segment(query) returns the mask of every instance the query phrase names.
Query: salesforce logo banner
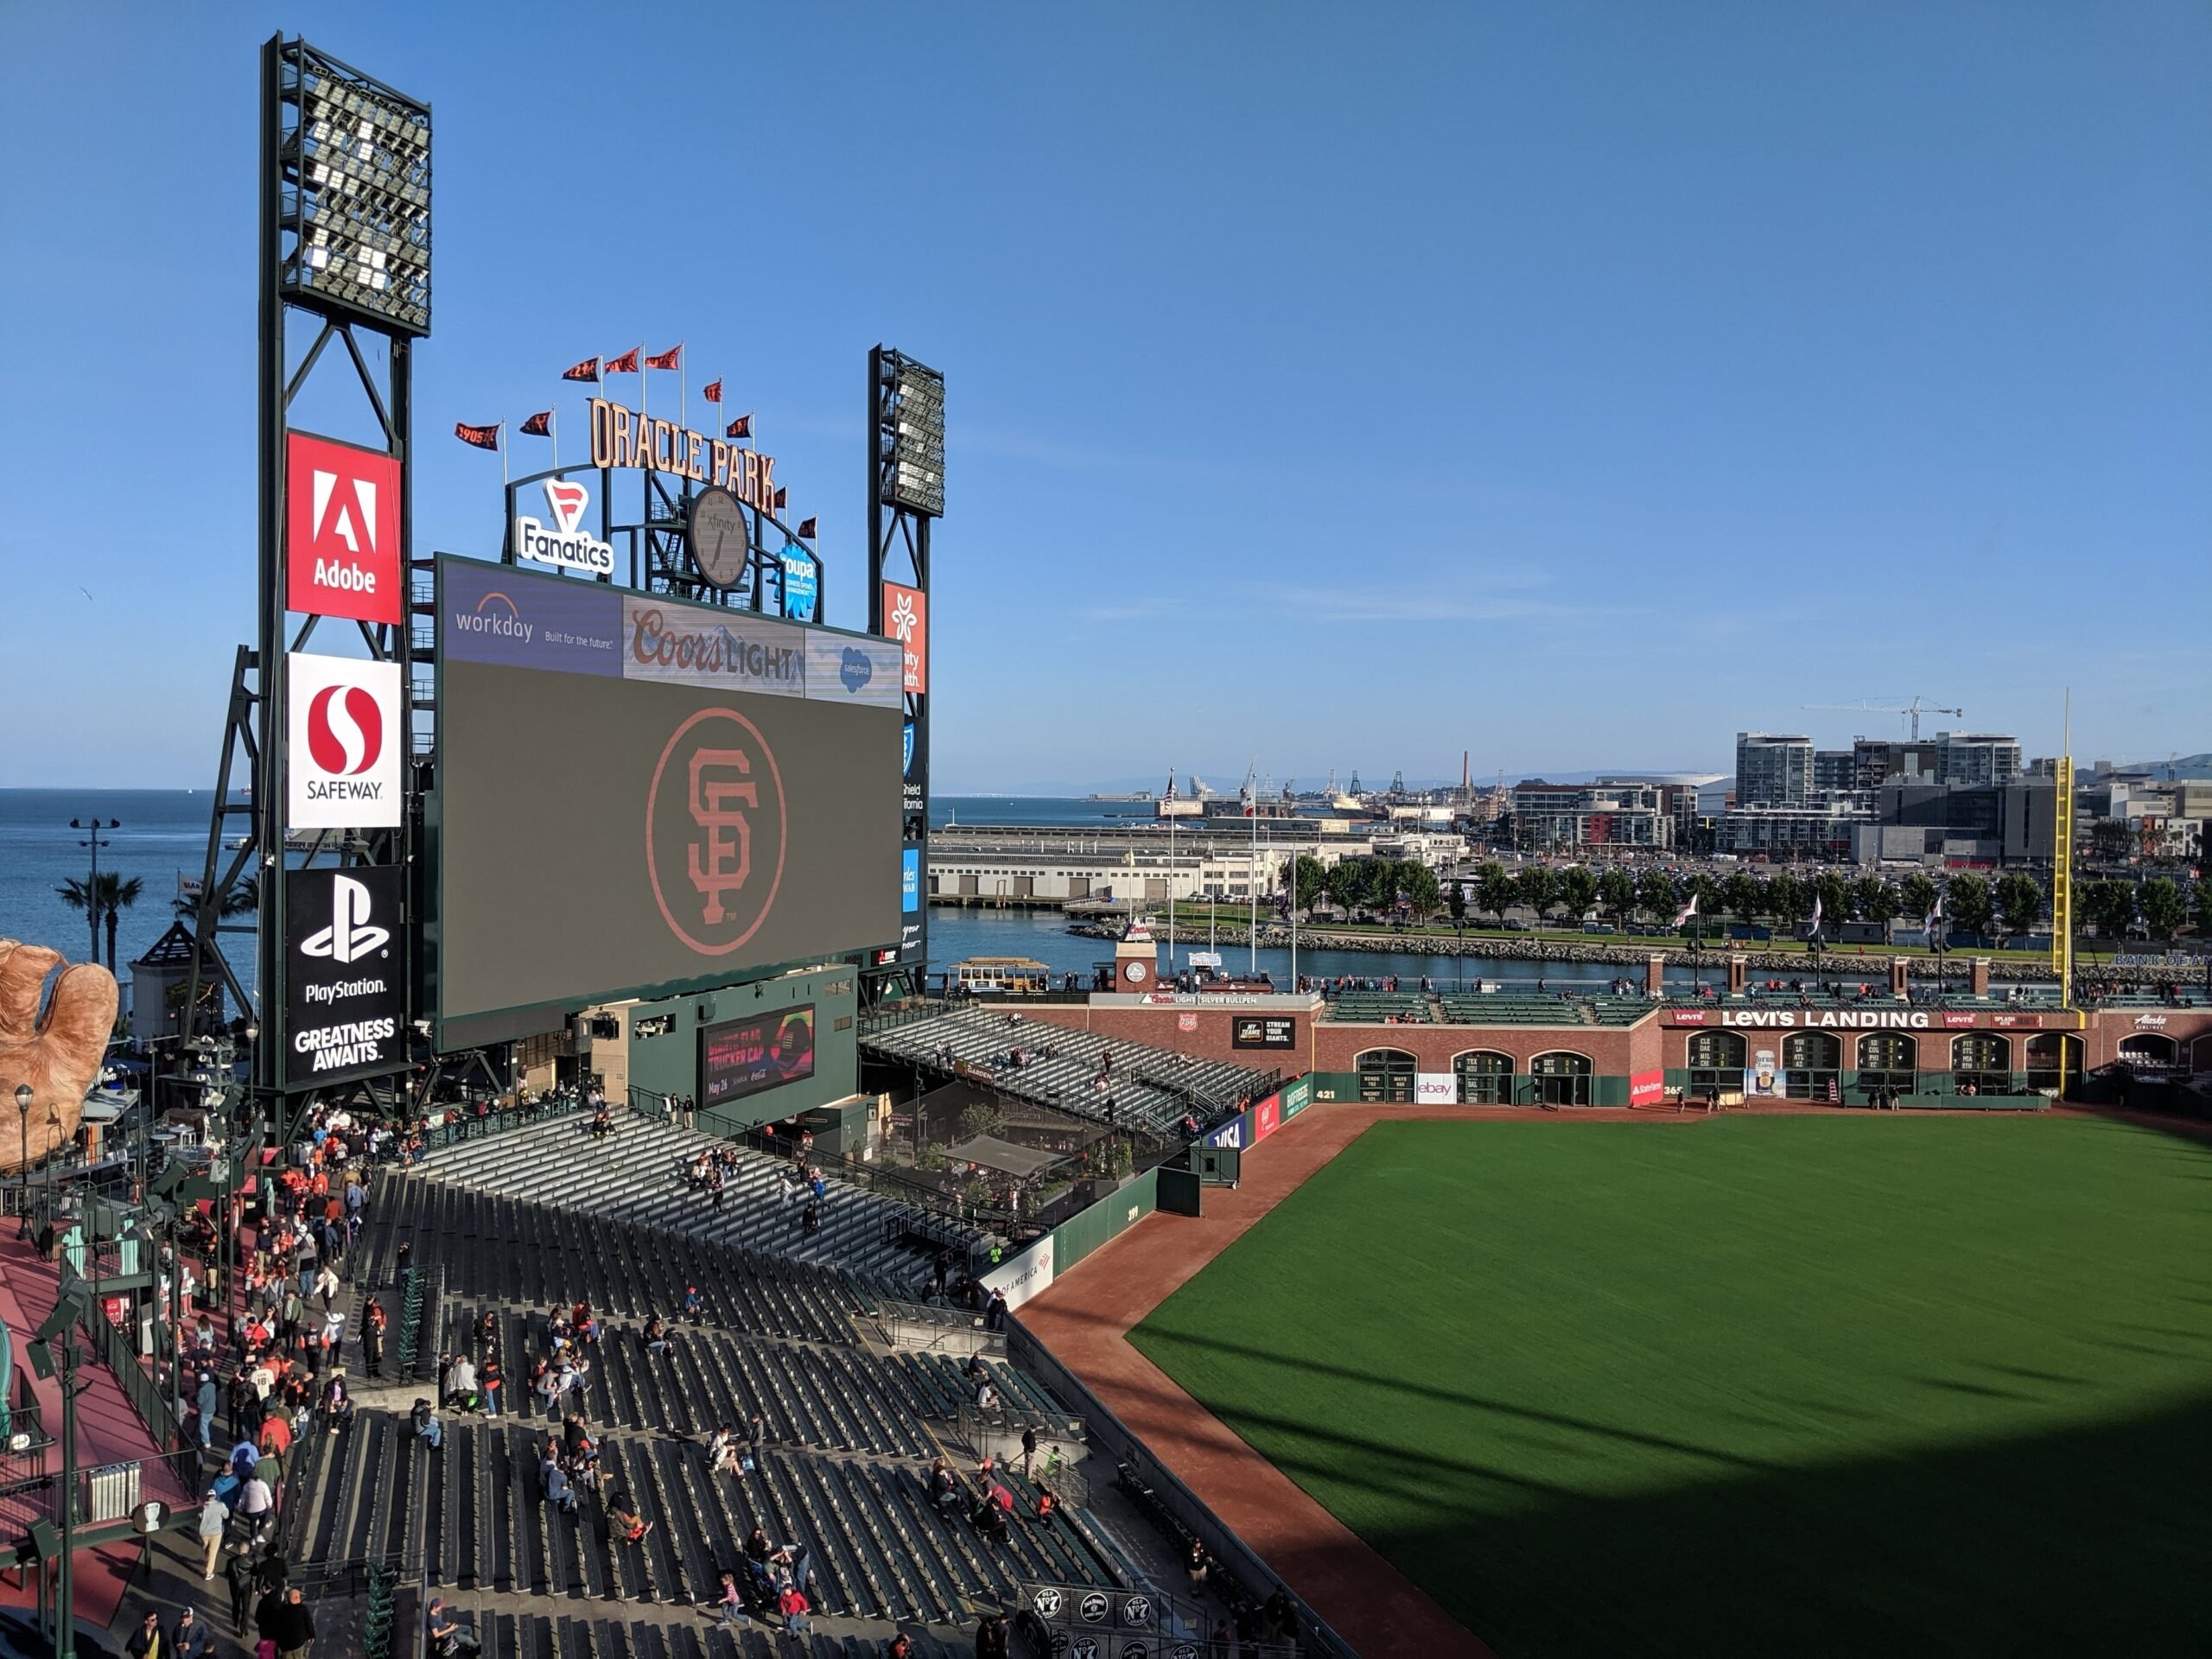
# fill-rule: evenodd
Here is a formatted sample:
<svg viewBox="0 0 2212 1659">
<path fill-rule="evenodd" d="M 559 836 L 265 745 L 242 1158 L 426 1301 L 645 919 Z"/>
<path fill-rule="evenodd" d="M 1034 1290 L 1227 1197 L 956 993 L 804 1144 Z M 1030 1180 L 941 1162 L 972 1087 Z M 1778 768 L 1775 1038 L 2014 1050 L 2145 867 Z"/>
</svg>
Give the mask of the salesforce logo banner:
<svg viewBox="0 0 2212 1659">
<path fill-rule="evenodd" d="M 843 702 L 894 710 L 901 707 L 901 653 L 897 643 L 867 636 L 848 635 L 817 629 L 807 631 L 806 695 L 811 699 Z"/>
<path fill-rule="evenodd" d="M 612 677 L 621 673 L 620 647 L 623 619 L 620 591 L 610 587 L 525 573 L 514 567 L 448 557 L 441 561 L 440 648 L 446 659 Z"/>
</svg>

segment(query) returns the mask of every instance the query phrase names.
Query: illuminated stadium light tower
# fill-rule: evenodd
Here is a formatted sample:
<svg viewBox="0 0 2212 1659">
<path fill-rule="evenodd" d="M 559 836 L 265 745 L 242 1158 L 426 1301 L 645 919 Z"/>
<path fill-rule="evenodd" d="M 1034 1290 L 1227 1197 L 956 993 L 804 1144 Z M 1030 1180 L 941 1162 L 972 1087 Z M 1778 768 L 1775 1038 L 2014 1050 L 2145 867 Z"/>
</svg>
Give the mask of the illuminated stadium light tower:
<svg viewBox="0 0 2212 1659">
<path fill-rule="evenodd" d="M 931 524 L 944 514 L 944 410 L 943 374 L 880 345 L 870 352 L 868 364 L 869 631 L 906 643 L 904 779 L 902 818 L 902 936 L 894 960 L 873 962 L 862 982 L 874 996 L 921 989 L 927 963 L 926 858 L 929 810 L 929 577 Z"/>
<path fill-rule="evenodd" d="M 216 981 L 254 1020 L 253 1103 L 281 1131 L 292 1099 L 342 1086 L 391 1084 L 409 1069 L 418 964 L 405 921 L 424 752 L 415 729 L 425 689 L 416 685 L 410 539 L 411 343 L 430 332 L 430 108 L 305 43 L 277 35 L 262 47 L 258 375 L 258 626 L 255 645 L 238 651 L 194 927 L 197 944 L 175 1035 L 189 1039 L 201 1018 L 202 979 Z M 372 441 L 353 443 L 293 428 L 290 411 L 305 390 L 331 378 L 359 390 Z M 257 934 L 255 994 L 250 998 L 221 948 L 224 935 Z M 319 627 L 358 628 L 366 657 L 313 651 Z"/>
</svg>

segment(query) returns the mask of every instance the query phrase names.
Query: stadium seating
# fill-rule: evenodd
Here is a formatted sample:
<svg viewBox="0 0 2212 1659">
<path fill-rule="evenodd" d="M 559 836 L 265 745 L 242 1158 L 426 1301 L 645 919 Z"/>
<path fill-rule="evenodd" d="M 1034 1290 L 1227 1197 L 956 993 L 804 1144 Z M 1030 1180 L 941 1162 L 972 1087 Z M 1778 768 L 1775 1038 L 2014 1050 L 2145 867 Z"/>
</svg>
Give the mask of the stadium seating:
<svg viewBox="0 0 2212 1659">
<path fill-rule="evenodd" d="M 618 1117 L 615 1133 L 601 1141 L 583 1133 L 586 1120 L 573 1115 L 432 1153 L 418 1167 L 422 1173 L 454 1188 L 506 1194 L 555 1208 L 585 1209 L 593 1216 L 696 1236 L 800 1262 L 843 1268 L 864 1276 L 908 1286 L 926 1264 L 921 1254 L 900 1243 L 914 1211 L 899 1202 L 832 1180 L 815 1235 L 801 1232 L 802 1205 L 787 1197 L 781 1180 L 788 1165 L 765 1154 L 742 1151 L 720 1208 L 683 1183 L 679 1171 L 702 1147 L 728 1145 L 710 1134 L 690 1131 L 632 1114 Z M 971 1249 L 988 1249 L 989 1235 L 972 1229 Z"/>
<path fill-rule="evenodd" d="M 972 1006 L 914 1020 L 865 1034 L 861 1045 L 874 1053 L 915 1065 L 936 1066 L 948 1047 L 953 1059 L 987 1068 L 1000 1091 L 1100 1122 L 1106 1122 L 1106 1099 L 1115 1102 L 1114 1122 L 1168 1135 L 1187 1115 L 1206 1121 L 1241 1104 L 1266 1082 L 1265 1073 L 1225 1062 L 1195 1061 L 1170 1051 L 1037 1021 L 1009 1022 L 1009 1010 L 997 1006 Z M 1005 1057 L 1018 1046 L 1031 1058 L 1020 1067 L 1008 1067 Z M 1108 1054 L 1114 1061 L 1109 1085 L 1098 1086 Z"/>
</svg>

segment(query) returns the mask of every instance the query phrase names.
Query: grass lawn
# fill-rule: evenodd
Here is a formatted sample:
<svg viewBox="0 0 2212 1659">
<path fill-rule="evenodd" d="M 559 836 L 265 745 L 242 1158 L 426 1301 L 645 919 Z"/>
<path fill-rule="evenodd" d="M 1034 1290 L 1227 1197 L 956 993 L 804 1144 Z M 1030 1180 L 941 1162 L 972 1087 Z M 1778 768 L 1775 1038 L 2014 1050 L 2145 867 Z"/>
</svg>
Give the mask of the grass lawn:
<svg viewBox="0 0 2212 1659">
<path fill-rule="evenodd" d="M 2203 1653 L 2212 1648 L 2212 1146 L 2144 1129 L 2064 1118 L 1969 1120 L 1738 1118 L 1688 1125 L 1378 1123 L 1131 1333 L 1137 1346 L 1475 1632 L 1508 1656 L 1681 1653 Z"/>
</svg>

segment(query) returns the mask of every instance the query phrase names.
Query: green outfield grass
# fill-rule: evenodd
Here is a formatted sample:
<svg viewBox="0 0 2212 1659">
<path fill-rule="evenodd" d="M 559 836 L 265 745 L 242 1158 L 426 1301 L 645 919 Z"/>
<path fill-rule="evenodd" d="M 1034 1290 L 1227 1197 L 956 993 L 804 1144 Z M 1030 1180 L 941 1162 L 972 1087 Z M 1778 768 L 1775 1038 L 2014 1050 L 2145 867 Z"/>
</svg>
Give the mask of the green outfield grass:
<svg viewBox="0 0 2212 1659">
<path fill-rule="evenodd" d="M 2212 1147 L 2159 1132 L 2080 1120 L 1866 1118 L 1738 1118 L 1690 1125 L 1391 1122 L 1375 1127 L 1133 1332 L 1135 1345 L 1478 1634 L 1505 1655 L 2053 1653 L 2212 1652 Z"/>
</svg>

